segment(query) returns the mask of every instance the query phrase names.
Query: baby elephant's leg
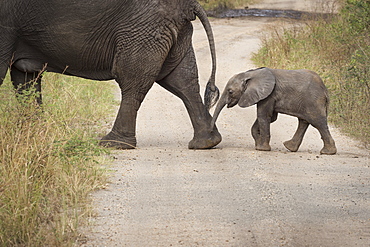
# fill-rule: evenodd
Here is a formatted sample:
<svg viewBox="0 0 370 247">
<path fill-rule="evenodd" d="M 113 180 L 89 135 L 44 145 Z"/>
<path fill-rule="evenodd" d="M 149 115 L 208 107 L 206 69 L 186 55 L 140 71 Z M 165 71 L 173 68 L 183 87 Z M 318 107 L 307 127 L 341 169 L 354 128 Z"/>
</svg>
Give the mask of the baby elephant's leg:
<svg viewBox="0 0 370 247">
<path fill-rule="evenodd" d="M 321 135 L 321 137 L 324 143 L 324 147 L 321 149 L 320 154 L 322 154 L 331 155 L 336 154 L 337 151 L 335 143 L 331 135 L 328 127 L 327 124 L 322 125 L 324 126 L 317 127 Z"/>
<path fill-rule="evenodd" d="M 269 144 L 269 137 L 267 140 L 261 135 L 260 126 L 258 119 L 257 118 L 253 125 L 251 131 L 253 139 L 254 137 L 255 143 L 255 148 L 256 150 L 265 151 L 270 151 L 271 149 L 270 145 Z"/>
<path fill-rule="evenodd" d="M 324 143 L 324 147 L 321 149 L 320 154 L 324 154 L 331 155 L 336 154 L 337 151 L 335 143 L 330 133 L 327 122 L 327 117 L 325 116 L 320 116 L 316 118 L 311 122 L 311 125 L 318 129 L 319 132 Z"/>
<path fill-rule="evenodd" d="M 302 119 L 299 119 L 299 122 L 298 127 L 292 139 L 283 143 L 286 148 L 292 152 L 296 152 L 299 148 L 301 144 L 306 131 L 309 125 L 310 124 L 306 121 Z"/>
<path fill-rule="evenodd" d="M 271 147 L 269 143 L 270 141 L 270 121 L 266 119 L 262 118 L 263 119 L 260 118 L 256 121 L 258 121 L 258 125 L 259 133 L 258 137 L 256 140 L 256 144 L 255 146 L 256 150 L 263 151 L 270 151 L 271 149 Z"/>
<path fill-rule="evenodd" d="M 260 132 L 259 128 L 258 119 L 256 119 L 251 129 L 251 133 L 253 138 L 254 138 L 255 142 L 256 147 L 257 145 L 257 144 L 259 141 L 260 136 Z"/>
<path fill-rule="evenodd" d="M 271 147 L 269 143 L 270 141 L 270 123 L 276 121 L 278 114 L 277 112 L 273 111 L 272 111 L 268 114 L 263 113 L 263 114 L 260 113 L 264 111 L 259 111 L 258 114 L 259 116 L 255 122 L 252 127 L 252 135 L 255 141 L 255 146 L 256 150 L 265 151 L 270 151 Z"/>
<path fill-rule="evenodd" d="M 252 135 L 255 140 L 255 146 L 256 150 L 265 151 L 269 151 L 271 150 L 270 141 L 271 136 L 270 135 L 270 123 L 276 121 L 278 114 L 279 113 L 275 112 L 272 106 L 271 101 L 266 101 L 262 103 L 257 105 L 257 119 L 253 125 L 252 128 Z"/>
</svg>

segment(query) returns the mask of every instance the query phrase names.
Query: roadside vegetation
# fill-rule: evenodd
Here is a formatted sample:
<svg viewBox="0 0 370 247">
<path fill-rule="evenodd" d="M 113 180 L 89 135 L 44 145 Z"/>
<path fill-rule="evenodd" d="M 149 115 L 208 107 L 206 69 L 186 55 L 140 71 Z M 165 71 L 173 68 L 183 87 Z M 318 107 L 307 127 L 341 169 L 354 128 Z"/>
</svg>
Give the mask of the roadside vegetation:
<svg viewBox="0 0 370 247">
<path fill-rule="evenodd" d="M 46 73 L 44 77 L 43 90 L 43 108 L 37 106 L 31 92 L 29 97 L 21 97 L 17 99 L 8 77 L 0 88 L 0 238 L 0 246 L 71 246 L 78 236 L 78 228 L 90 212 L 88 200 L 88 194 L 92 191 L 103 186 L 106 179 L 103 163 L 108 162 L 107 151 L 97 145 L 97 135 L 102 134 L 99 128 L 112 112 L 112 84 L 108 82 L 94 82 L 72 77 Z"/>
<path fill-rule="evenodd" d="M 293 27 L 283 28 L 278 26 L 272 27 L 269 33 L 262 41 L 262 48 L 255 54 L 253 59 L 258 66 L 286 69 L 310 69 L 319 73 L 330 91 L 331 103 L 329 111 L 329 120 L 336 126 L 346 133 L 360 140 L 368 147 L 370 143 L 370 1 L 356 0 L 345 0 L 339 3 L 341 7 L 338 13 L 329 18 L 323 18 L 307 19 L 304 24 L 293 25 Z"/>
</svg>

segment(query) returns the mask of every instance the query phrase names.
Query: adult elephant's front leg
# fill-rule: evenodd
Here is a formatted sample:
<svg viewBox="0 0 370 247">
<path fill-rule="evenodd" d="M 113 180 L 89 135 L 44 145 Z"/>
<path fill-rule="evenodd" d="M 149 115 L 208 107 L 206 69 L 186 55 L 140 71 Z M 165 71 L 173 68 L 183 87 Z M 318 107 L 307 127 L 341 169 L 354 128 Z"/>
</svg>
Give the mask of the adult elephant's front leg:
<svg viewBox="0 0 370 247">
<path fill-rule="evenodd" d="M 120 106 L 117 117 L 114 124 L 111 132 L 100 140 L 100 145 L 107 147 L 113 147 L 119 149 L 132 149 L 136 147 L 136 123 L 137 113 L 140 106 L 146 94 L 149 90 L 153 84 L 153 82 L 148 84 L 149 83 L 138 84 L 136 88 L 127 89 L 124 85 L 118 81 L 121 86 L 122 94 L 122 98 Z"/>
<path fill-rule="evenodd" d="M 100 145 L 107 147 L 113 147 L 119 149 L 132 149 L 136 147 L 136 126 L 137 110 L 135 106 L 131 103 L 129 99 L 121 100 L 120 110 L 119 108 L 118 114 L 111 132 L 100 140 Z"/>
<path fill-rule="evenodd" d="M 36 102 L 40 105 L 42 104 L 41 85 L 41 73 L 33 72 L 29 73 L 25 72 L 22 72 L 13 66 L 12 65 L 10 75 L 11 73 L 11 78 L 14 88 L 19 96 L 23 95 L 27 91 L 31 90 L 31 92 L 34 91 L 35 95 Z"/>
<path fill-rule="evenodd" d="M 221 142 L 221 136 L 215 126 L 212 130 L 211 123 L 212 118 L 203 103 L 199 92 L 198 73 L 194 53 L 192 47 L 190 47 L 186 55 L 179 65 L 168 76 L 157 82 L 162 86 L 180 98 L 181 98 L 184 103 L 190 117 L 194 130 L 194 137 L 188 144 L 189 149 L 207 149 L 215 146 Z"/>
</svg>

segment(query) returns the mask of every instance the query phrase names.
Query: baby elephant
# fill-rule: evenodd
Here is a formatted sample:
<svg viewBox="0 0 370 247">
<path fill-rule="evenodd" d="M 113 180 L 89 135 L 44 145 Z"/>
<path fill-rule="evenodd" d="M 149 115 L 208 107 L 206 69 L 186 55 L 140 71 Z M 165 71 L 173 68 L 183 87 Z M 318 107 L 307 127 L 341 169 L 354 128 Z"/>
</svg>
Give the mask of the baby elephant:
<svg viewBox="0 0 370 247">
<path fill-rule="evenodd" d="M 220 112 L 227 103 L 229 109 L 237 104 L 243 108 L 257 104 L 257 118 L 252 127 L 252 135 L 255 141 L 256 150 L 270 151 L 270 124 L 276 120 L 279 113 L 295 116 L 299 119 L 298 129 L 291 140 L 284 142 L 285 147 L 293 152 L 297 151 L 302 141 L 304 135 L 309 125 L 310 124 L 319 130 L 324 146 L 320 153 L 330 155 L 335 154 L 337 150 L 333 139 L 329 131 L 327 123 L 327 111 L 329 99 L 327 90 L 321 79 L 315 72 L 307 70 L 284 70 L 264 68 L 261 68 L 237 74 L 229 80 L 219 101 L 214 113 L 212 124 L 215 124 Z"/>
</svg>

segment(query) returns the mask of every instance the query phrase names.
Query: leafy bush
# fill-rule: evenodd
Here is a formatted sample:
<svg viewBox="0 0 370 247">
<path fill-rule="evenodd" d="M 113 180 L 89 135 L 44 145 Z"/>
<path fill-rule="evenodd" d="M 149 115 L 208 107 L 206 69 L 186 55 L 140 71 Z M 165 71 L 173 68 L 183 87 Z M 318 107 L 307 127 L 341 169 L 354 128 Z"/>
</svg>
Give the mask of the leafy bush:
<svg viewBox="0 0 370 247">
<path fill-rule="evenodd" d="M 104 172 L 98 163 L 106 162 L 103 155 L 107 151 L 97 146 L 96 135 L 97 125 L 102 119 L 107 118 L 107 113 L 112 112 L 105 107 L 111 104 L 112 98 L 111 94 L 112 89 L 110 83 L 94 82 L 87 82 L 81 79 L 46 73 L 43 93 L 44 99 L 44 104 L 41 108 L 36 105 L 32 93 L 17 100 L 8 78 L 0 89 L 0 154 L 0 246 L 70 246 L 76 239 L 78 235 L 77 229 L 88 210 L 86 203 L 88 193 L 105 183 Z"/>
<path fill-rule="evenodd" d="M 369 33 L 370 21 L 370 1 L 348 0 L 343 3 L 340 12 L 329 19 L 319 19 L 307 21 L 303 24 L 294 25 L 289 28 L 272 27 L 267 37 L 263 39 L 261 48 L 253 59 L 258 65 L 276 68 L 295 69 L 304 68 L 316 71 L 321 75 L 329 89 L 331 96 L 330 120 L 345 132 L 361 140 L 366 144 L 370 144 L 370 76 L 369 72 L 370 64 L 370 37 Z"/>
<path fill-rule="evenodd" d="M 362 35 L 364 32 L 368 32 L 370 28 L 370 1 L 366 0 L 347 0 L 346 3 L 342 9 L 341 12 L 342 17 L 346 23 L 347 23 L 351 33 L 354 34 Z"/>
</svg>

